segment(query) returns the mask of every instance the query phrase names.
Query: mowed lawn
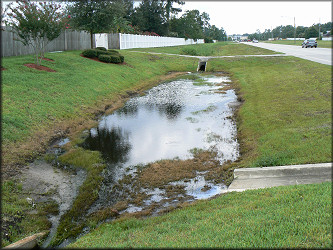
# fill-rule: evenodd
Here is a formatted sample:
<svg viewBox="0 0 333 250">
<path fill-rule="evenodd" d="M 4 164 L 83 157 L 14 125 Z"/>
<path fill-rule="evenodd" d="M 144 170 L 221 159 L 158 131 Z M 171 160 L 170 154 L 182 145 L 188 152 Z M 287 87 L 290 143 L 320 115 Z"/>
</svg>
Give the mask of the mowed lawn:
<svg viewBox="0 0 333 250">
<path fill-rule="evenodd" d="M 201 201 L 159 217 L 143 219 L 129 218 L 103 224 L 91 233 L 82 237 L 67 247 L 72 248 L 193 248 L 300 248 L 330 248 L 332 244 L 332 232 L 331 183 L 303 185 L 246 191 L 242 193 L 232 192 L 209 201 Z"/>
<path fill-rule="evenodd" d="M 201 201 L 157 218 L 140 219 L 124 217 L 110 223 L 106 223 L 79 239 L 69 247 L 187 247 L 212 247 L 235 248 L 243 247 L 282 248 L 326 248 L 332 246 L 332 213 L 331 182 L 327 183 L 281 187 L 259 190 L 253 190 L 242 193 L 229 193 L 209 201 Z M 330 162 L 332 150 L 331 123 L 331 68 L 328 66 L 292 57 L 275 57 L 273 58 L 243 58 L 213 59 L 208 62 L 208 71 L 224 71 L 230 72 L 240 99 L 243 103 L 236 116 L 241 154 L 241 159 L 235 164 L 239 167 L 251 167 Z"/>
<path fill-rule="evenodd" d="M 202 201 L 160 217 L 147 219 L 122 218 L 114 222 L 102 225 L 98 230 L 79 239 L 72 247 L 115 247 L 119 246 L 132 247 L 270 247 L 330 247 L 332 222 L 331 203 L 331 183 L 285 187 L 241 193 L 230 193 L 209 201 Z M 326 162 L 330 162 L 332 149 L 331 124 L 331 67 L 292 57 L 272 57 L 270 58 L 243 58 L 211 59 L 208 63 L 207 71 L 229 72 L 242 104 L 241 108 L 235 115 L 237 126 L 241 157 L 235 167 L 251 167 Z M 55 62 L 42 62 L 46 66 L 54 69 L 58 72 L 37 72 L 32 69 L 26 68 L 23 64 L 32 62 L 32 56 L 4 58 L 1 65 L 7 69 L 2 72 L 2 139 L 5 156 L 13 161 L 17 160 L 15 153 L 22 151 L 20 145 L 37 145 L 40 141 L 31 139 L 36 132 L 50 131 L 53 126 L 63 122 L 94 117 L 94 111 L 100 111 L 100 107 L 126 93 L 153 86 L 160 77 L 171 71 L 196 71 L 198 59 L 159 55 L 153 55 L 122 51 L 127 65 L 111 65 L 99 63 L 79 56 L 80 51 L 71 51 L 46 55 Z M 11 201 L 3 205 L 7 210 L 2 212 L 15 216 L 20 209 L 14 206 L 15 202 L 25 204 L 23 199 L 18 200 L 10 195 L 11 187 L 6 195 Z M 39 231 L 42 226 L 36 225 L 32 227 L 27 226 L 22 232 L 13 232 L 12 241 Z M 29 215 L 21 222 L 28 226 L 34 220 L 27 222 Z M 26 147 L 27 154 L 32 153 L 32 147 Z M 241 48 L 236 44 L 232 44 L 233 49 Z"/>
<path fill-rule="evenodd" d="M 224 56 L 245 55 L 257 55 L 278 54 L 282 53 L 271 51 L 271 50 L 259 48 L 251 46 L 248 46 L 244 44 L 240 44 L 232 42 L 218 42 L 216 43 L 200 44 L 180 46 L 165 47 L 151 48 L 137 48 L 127 50 L 129 51 L 154 52 L 159 53 L 164 53 L 184 55 L 210 56 Z"/>
</svg>

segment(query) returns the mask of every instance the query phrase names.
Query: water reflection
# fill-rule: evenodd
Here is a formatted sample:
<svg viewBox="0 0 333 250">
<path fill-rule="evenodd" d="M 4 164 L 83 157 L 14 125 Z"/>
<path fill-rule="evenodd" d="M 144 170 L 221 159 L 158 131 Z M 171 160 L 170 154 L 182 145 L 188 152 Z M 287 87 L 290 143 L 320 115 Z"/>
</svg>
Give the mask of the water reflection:
<svg viewBox="0 0 333 250">
<path fill-rule="evenodd" d="M 97 150 L 101 152 L 109 167 L 103 172 L 104 180 L 99 193 L 99 199 L 91 211 L 101 206 L 114 204 L 119 197 L 128 195 L 124 190 L 116 189 L 117 184 L 125 175 L 129 175 L 128 168 L 133 168 L 135 174 L 135 166 L 152 162 L 163 159 L 172 159 L 176 157 L 180 159 L 188 159 L 193 156 L 189 151 L 194 148 L 208 149 L 213 147 L 217 149 L 220 162 L 237 160 L 238 154 L 238 144 L 236 138 L 236 126 L 231 119 L 227 119 L 232 115 L 232 109 L 227 105 L 237 99 L 234 90 L 227 90 L 225 94 L 215 93 L 221 86 L 216 83 L 229 82 L 228 78 L 211 76 L 202 79 L 212 84 L 196 86 L 193 80 L 179 80 L 162 84 L 149 90 L 144 96 L 132 98 L 123 107 L 112 114 L 102 117 L 97 128 L 91 129 L 88 137 L 81 146 L 86 149 Z M 191 196 L 198 198 L 197 192 L 201 187 L 192 185 L 188 191 Z M 200 192 L 201 196 L 218 192 L 222 187 L 211 186 L 212 191 Z"/>
<path fill-rule="evenodd" d="M 100 151 L 103 157 L 107 162 L 114 163 L 125 163 L 128 159 L 128 154 L 131 148 L 131 145 L 129 141 L 129 132 L 124 130 L 120 127 L 112 127 L 110 130 L 106 127 L 97 127 L 96 129 L 92 129 L 89 131 L 89 135 L 86 139 L 80 146 L 86 149 L 96 151 Z"/>
</svg>

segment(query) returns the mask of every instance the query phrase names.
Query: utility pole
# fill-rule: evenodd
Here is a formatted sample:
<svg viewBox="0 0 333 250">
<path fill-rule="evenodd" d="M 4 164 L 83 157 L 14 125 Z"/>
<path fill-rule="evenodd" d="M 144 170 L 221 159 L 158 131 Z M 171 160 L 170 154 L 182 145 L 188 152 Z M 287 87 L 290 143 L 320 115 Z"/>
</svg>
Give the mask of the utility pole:
<svg viewBox="0 0 333 250">
<path fill-rule="evenodd" d="M 319 20 L 319 31 L 318 40 L 320 40 L 320 17 Z"/>
<path fill-rule="evenodd" d="M 295 16 L 294 18 L 294 44 L 296 44 L 296 29 L 295 20 Z"/>
</svg>

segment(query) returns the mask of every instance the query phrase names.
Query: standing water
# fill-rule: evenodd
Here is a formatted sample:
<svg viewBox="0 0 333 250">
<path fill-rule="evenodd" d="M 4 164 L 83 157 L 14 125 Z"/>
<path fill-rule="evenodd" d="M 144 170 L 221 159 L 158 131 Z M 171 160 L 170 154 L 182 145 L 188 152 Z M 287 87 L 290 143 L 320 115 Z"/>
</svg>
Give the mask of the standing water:
<svg viewBox="0 0 333 250">
<path fill-rule="evenodd" d="M 103 174 L 104 180 L 99 195 L 99 199 L 91 209 L 90 212 L 109 206 L 113 206 L 117 202 L 122 200 L 133 191 L 125 192 L 125 187 L 119 188 L 120 181 L 126 176 L 133 180 L 139 173 L 138 168 L 150 163 L 165 159 L 171 159 L 184 160 L 193 158 L 193 152 L 198 149 L 205 150 L 213 150 L 217 153 L 215 158 L 221 164 L 227 161 L 235 161 L 238 156 L 238 144 L 236 138 L 236 126 L 231 118 L 233 111 L 229 104 L 235 103 L 237 98 L 233 90 L 219 91 L 231 81 L 225 76 L 189 74 L 188 78 L 165 83 L 151 89 L 143 96 L 134 98 L 128 101 L 124 107 L 109 115 L 101 117 L 98 127 L 90 129 L 88 137 L 80 146 L 87 149 L 100 151 L 108 166 Z M 226 188 L 222 181 L 218 184 L 211 183 L 204 178 L 205 171 L 196 171 L 196 177 L 183 180 L 170 181 L 168 185 L 183 186 L 185 191 L 184 196 L 194 199 L 207 198 L 220 193 L 222 189 Z M 145 201 L 139 206 L 133 203 L 129 202 L 126 212 L 133 212 L 142 210 L 144 205 L 148 205 L 167 199 L 165 190 L 156 187 L 146 188 L 141 187 L 141 191 L 148 195 Z M 175 201 L 175 197 L 165 203 L 165 207 Z M 127 183 L 127 188 L 132 185 Z"/>
</svg>

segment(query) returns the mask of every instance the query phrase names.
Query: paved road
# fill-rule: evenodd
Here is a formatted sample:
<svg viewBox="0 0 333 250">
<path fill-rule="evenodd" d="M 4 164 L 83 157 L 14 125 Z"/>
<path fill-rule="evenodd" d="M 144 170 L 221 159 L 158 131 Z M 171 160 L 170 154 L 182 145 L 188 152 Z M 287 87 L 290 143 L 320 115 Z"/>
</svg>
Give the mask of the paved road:
<svg viewBox="0 0 333 250">
<path fill-rule="evenodd" d="M 245 42 L 244 44 L 250 45 L 275 51 L 284 53 L 287 55 L 289 55 L 297 57 L 316 62 L 328 65 L 332 65 L 332 49 L 330 48 L 302 48 L 301 46 L 289 45 L 274 44 L 268 43 L 259 43 Z"/>
<path fill-rule="evenodd" d="M 234 170 L 234 180 L 225 192 L 238 191 L 243 191 L 249 189 L 267 188 L 269 187 L 304 184 L 320 183 L 323 182 L 332 181 L 332 163 L 321 163 L 319 164 L 291 165 L 287 166 L 266 167 L 258 168 L 242 168 Z"/>
</svg>

